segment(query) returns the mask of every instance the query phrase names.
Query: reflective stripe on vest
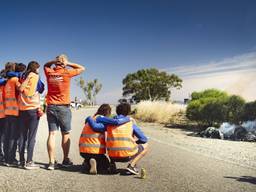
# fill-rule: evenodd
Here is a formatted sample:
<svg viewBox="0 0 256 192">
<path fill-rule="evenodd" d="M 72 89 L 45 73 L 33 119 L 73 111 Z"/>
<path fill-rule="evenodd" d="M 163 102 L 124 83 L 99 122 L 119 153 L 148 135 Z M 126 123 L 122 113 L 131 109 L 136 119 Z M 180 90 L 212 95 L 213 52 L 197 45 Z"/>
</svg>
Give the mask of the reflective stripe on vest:
<svg viewBox="0 0 256 192">
<path fill-rule="evenodd" d="M 138 146 L 135 141 L 133 137 L 133 123 L 131 122 L 129 122 L 119 126 L 107 126 L 107 140 L 106 142 L 108 154 L 111 157 L 118 157 L 116 158 L 130 157 L 134 155 L 138 152 Z"/>
<path fill-rule="evenodd" d="M 130 138 L 124 137 L 119 137 L 115 138 L 107 138 L 107 141 L 127 141 L 134 142 L 134 140 Z"/>
<path fill-rule="evenodd" d="M 84 143 L 80 143 L 79 146 L 93 148 L 105 148 L 105 145 L 97 144 L 92 144 Z"/>
<path fill-rule="evenodd" d="M 11 107 L 7 107 L 4 109 L 9 110 L 18 110 L 18 107 L 13 107 L 9 106 Z"/>
<path fill-rule="evenodd" d="M 16 101 L 16 98 L 5 98 L 5 101 Z"/>
<path fill-rule="evenodd" d="M 38 108 L 40 105 L 40 97 L 38 93 L 34 93 L 36 94 L 32 96 L 28 96 L 23 93 L 20 93 L 18 101 L 19 105 L 19 109 L 22 110 L 28 110 Z"/>
<path fill-rule="evenodd" d="M 82 131 L 79 141 L 79 147 L 80 153 L 99 154 L 105 154 L 106 152 L 105 137 L 105 133 L 100 133 L 93 131 L 93 129 L 88 125 L 90 124 L 86 123 Z M 96 117 L 93 118 L 96 119 Z"/>
<path fill-rule="evenodd" d="M 123 147 L 107 147 L 107 150 L 112 151 L 125 151 L 123 150 L 127 151 L 131 151 L 139 149 L 138 148 L 138 146 L 133 147 L 135 148 Z"/>
<path fill-rule="evenodd" d="M 86 138 L 104 138 L 104 135 L 102 134 L 81 134 L 81 137 Z"/>
</svg>

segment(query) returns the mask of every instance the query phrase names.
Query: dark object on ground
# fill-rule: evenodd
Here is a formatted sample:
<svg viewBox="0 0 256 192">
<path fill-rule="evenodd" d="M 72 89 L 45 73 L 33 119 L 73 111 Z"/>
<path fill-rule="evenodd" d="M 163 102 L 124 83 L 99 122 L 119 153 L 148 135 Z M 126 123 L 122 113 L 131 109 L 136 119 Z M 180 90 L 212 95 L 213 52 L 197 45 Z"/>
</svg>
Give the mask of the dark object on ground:
<svg viewBox="0 0 256 192">
<path fill-rule="evenodd" d="M 256 135 L 251 132 L 248 132 L 244 137 L 244 141 L 252 142 L 256 142 Z"/>
<path fill-rule="evenodd" d="M 214 138 L 221 139 L 221 135 L 220 134 L 219 129 L 218 129 L 214 127 L 209 127 L 204 131 L 200 132 L 200 136 L 203 137 L 210 138 Z"/>
<path fill-rule="evenodd" d="M 247 135 L 247 130 L 245 128 L 241 126 L 236 126 L 238 127 L 235 127 L 233 138 L 233 140 L 240 141 L 244 141 L 245 137 L 246 133 Z"/>
</svg>

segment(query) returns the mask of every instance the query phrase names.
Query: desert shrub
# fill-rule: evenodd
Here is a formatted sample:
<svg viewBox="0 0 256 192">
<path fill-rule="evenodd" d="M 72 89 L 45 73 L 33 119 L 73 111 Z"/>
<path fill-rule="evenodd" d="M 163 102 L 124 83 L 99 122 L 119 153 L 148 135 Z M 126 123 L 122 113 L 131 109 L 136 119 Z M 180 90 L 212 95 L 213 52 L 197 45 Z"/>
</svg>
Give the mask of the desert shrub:
<svg viewBox="0 0 256 192">
<path fill-rule="evenodd" d="M 143 121 L 152 122 L 165 123 L 169 123 L 171 119 L 177 117 L 177 114 L 180 113 L 185 112 L 185 106 L 180 104 L 174 104 L 170 102 L 160 101 L 143 101 L 135 105 L 135 113 L 134 117 Z"/>
</svg>

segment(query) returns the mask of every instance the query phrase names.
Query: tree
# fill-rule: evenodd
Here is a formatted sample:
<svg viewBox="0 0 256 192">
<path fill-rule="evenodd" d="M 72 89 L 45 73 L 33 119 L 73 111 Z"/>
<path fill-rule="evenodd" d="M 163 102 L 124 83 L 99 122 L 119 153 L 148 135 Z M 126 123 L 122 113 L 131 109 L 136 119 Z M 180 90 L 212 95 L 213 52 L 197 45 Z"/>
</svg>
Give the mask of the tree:
<svg viewBox="0 0 256 192">
<path fill-rule="evenodd" d="M 244 105 L 241 117 L 242 121 L 252 121 L 256 120 L 256 99 L 255 101 L 249 102 Z"/>
<path fill-rule="evenodd" d="M 237 124 L 241 123 L 242 119 L 242 114 L 244 109 L 245 101 L 242 97 L 234 95 L 229 96 L 226 92 L 215 89 L 208 89 L 201 92 L 193 92 L 191 96 L 191 100 L 188 105 L 186 112 L 188 119 L 196 121 L 200 124 L 208 126 L 218 125 L 223 122 L 228 122 Z"/>
<path fill-rule="evenodd" d="M 191 120 L 196 121 L 200 124 L 208 126 L 212 126 L 216 124 L 218 124 L 224 121 L 226 117 L 227 112 L 227 108 L 225 104 L 226 104 L 228 97 L 227 93 L 225 92 L 214 89 L 207 89 L 207 90 L 200 92 L 193 92 L 191 96 L 191 100 L 188 105 L 186 112 L 186 116 Z"/>
<path fill-rule="evenodd" d="M 242 97 L 234 95 L 233 95 L 229 97 L 226 105 L 227 105 L 228 112 L 227 110 L 227 116 L 226 121 L 236 124 L 239 124 L 242 120 L 242 115 L 245 103 L 245 101 Z"/>
<path fill-rule="evenodd" d="M 99 83 L 98 79 L 94 79 L 93 81 L 84 82 L 86 81 L 82 78 L 84 77 L 80 77 L 79 81 L 78 79 L 77 82 L 78 86 L 81 88 L 86 97 L 87 102 L 89 105 L 93 105 L 96 104 L 96 96 L 100 91 L 102 87 L 102 85 L 103 84 Z"/>
<path fill-rule="evenodd" d="M 181 79 L 177 76 L 173 74 L 171 74 L 171 75 L 166 72 L 162 72 L 157 69 L 153 68 L 149 68 L 151 69 L 144 69 L 140 70 L 135 73 L 131 73 L 126 76 L 123 80 L 123 96 L 128 97 L 130 96 L 133 101 L 138 102 L 142 100 L 164 100 L 168 101 L 171 95 L 171 88 L 176 88 L 178 89 L 182 87 L 181 82 L 182 84 L 182 79 Z"/>
</svg>

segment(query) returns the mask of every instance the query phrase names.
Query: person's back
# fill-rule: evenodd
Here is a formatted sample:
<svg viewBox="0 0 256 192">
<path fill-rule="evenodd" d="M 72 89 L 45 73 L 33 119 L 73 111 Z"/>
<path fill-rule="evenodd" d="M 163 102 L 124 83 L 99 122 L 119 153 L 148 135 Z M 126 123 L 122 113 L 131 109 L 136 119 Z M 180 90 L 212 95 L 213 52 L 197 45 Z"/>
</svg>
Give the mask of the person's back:
<svg viewBox="0 0 256 192">
<path fill-rule="evenodd" d="M 72 77 L 79 74 L 76 70 L 74 72 L 74 69 L 68 69 L 58 66 L 54 68 L 45 68 L 45 72 L 47 80 L 48 88 L 48 92 L 46 98 L 47 105 L 48 104 L 70 104 L 70 85 L 71 77 Z"/>
<path fill-rule="evenodd" d="M 8 79 L 5 86 L 4 91 L 5 113 L 5 115 L 16 116 L 18 116 L 18 111 L 19 113 L 18 107 L 18 103 L 17 98 L 18 94 L 17 87 L 18 87 L 20 83 L 19 84 L 19 79 L 17 77 L 13 77 L 9 79 Z"/>
<path fill-rule="evenodd" d="M 91 118 L 86 118 L 91 127 L 96 131 L 102 129 L 101 127 L 105 125 L 107 132 L 107 138 L 106 142 L 108 154 L 111 160 L 111 164 L 110 166 L 113 172 L 115 172 L 115 162 L 129 162 L 127 169 L 130 173 L 134 174 L 138 174 L 138 170 L 136 168 L 136 164 L 140 159 L 144 157 L 148 149 L 147 138 L 140 129 L 134 122 L 133 120 L 126 122 L 123 125 L 119 124 L 115 124 L 108 122 L 103 119 L 97 118 L 95 123 Z M 117 116 L 113 118 L 117 120 L 127 118 L 131 111 L 131 106 L 127 103 L 122 103 L 117 106 L 116 110 Z"/>
<path fill-rule="evenodd" d="M 114 126 L 116 125 L 111 125 L 107 126 L 107 141 L 106 143 L 109 157 L 114 158 L 123 158 L 130 157 L 134 155 L 138 152 L 138 148 L 135 140 L 133 136 L 133 122 L 131 121 L 122 125 Z"/>
<path fill-rule="evenodd" d="M 83 66 L 73 63 L 69 63 L 66 55 L 61 55 L 56 57 L 56 60 L 48 62 L 44 65 L 44 69 L 47 81 L 48 86 L 48 90 L 46 98 L 47 110 L 47 117 L 49 132 L 47 143 L 47 146 L 49 158 L 49 164 L 48 169 L 53 171 L 55 164 L 55 133 L 60 127 L 62 134 L 62 139 L 63 159 L 62 166 L 67 167 L 73 165 L 72 161 L 68 157 L 69 153 L 70 143 L 71 119 L 72 115 L 70 107 L 70 84 L 71 78 L 81 73 L 85 70 Z"/>
</svg>

